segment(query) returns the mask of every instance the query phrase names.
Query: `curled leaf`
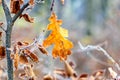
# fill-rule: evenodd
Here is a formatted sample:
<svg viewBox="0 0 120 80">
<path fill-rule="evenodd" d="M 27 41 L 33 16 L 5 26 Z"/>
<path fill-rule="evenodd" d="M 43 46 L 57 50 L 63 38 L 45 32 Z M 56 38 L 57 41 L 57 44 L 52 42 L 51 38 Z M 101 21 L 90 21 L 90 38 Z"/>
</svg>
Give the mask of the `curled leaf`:
<svg viewBox="0 0 120 80">
<path fill-rule="evenodd" d="M 39 60 L 36 54 L 33 53 L 27 49 L 25 49 L 24 52 L 29 58 L 30 56 L 30 59 L 34 62 L 38 62 Z"/>
<path fill-rule="evenodd" d="M 19 59 L 19 54 L 17 53 L 14 54 L 14 60 L 13 58 L 14 62 L 14 65 L 15 69 L 18 69 Z"/>
<path fill-rule="evenodd" d="M 77 76 L 77 75 L 73 69 L 66 60 L 65 62 L 64 60 L 65 70 L 68 77 L 72 77 L 71 76 L 76 78 Z"/>
<path fill-rule="evenodd" d="M 45 75 L 43 78 L 43 80 L 53 80 L 53 77 L 50 75 Z"/>
<path fill-rule="evenodd" d="M 30 77 L 29 80 L 34 80 L 35 78 L 35 74 L 31 65 L 28 65 L 24 67 L 25 74 L 29 77 Z"/>
<path fill-rule="evenodd" d="M 46 49 L 41 45 L 38 45 L 39 50 L 44 54 L 46 54 L 47 56 L 48 53 Z"/>
<path fill-rule="evenodd" d="M 82 74 L 80 75 L 78 80 L 87 80 L 88 78 L 88 74 Z"/>
<path fill-rule="evenodd" d="M 26 56 L 22 54 L 21 54 L 19 58 L 20 62 L 20 63 L 24 64 L 28 64 L 28 60 Z"/>
<path fill-rule="evenodd" d="M 11 0 L 10 3 L 10 9 L 11 13 L 12 13 L 16 14 L 20 9 L 20 1 L 18 0 Z"/>
<path fill-rule="evenodd" d="M 2 36 L 2 32 L 0 32 L 0 39 Z"/>
<path fill-rule="evenodd" d="M 23 14 L 19 17 L 21 18 L 22 17 L 28 22 L 33 23 L 34 22 L 34 18 L 31 17 L 27 14 Z"/>
<path fill-rule="evenodd" d="M 4 58 L 5 58 L 6 54 L 5 51 L 5 47 L 4 46 L 0 46 L 0 60 Z"/>
</svg>

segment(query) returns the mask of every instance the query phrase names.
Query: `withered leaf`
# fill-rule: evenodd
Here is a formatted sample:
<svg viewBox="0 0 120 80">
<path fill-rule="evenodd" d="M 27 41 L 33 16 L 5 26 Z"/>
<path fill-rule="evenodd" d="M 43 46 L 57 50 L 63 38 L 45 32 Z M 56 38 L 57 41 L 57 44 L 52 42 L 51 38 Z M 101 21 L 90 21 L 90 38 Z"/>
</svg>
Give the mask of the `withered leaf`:
<svg viewBox="0 0 120 80">
<path fill-rule="evenodd" d="M 5 58 L 6 55 L 5 48 L 4 46 L 0 46 L 0 60 L 4 58 Z"/>
<path fill-rule="evenodd" d="M 18 40 L 17 45 L 22 46 L 26 46 L 30 44 L 27 42 L 21 42 L 19 41 Z"/>
<path fill-rule="evenodd" d="M 24 79 L 27 75 L 25 72 L 24 73 L 20 73 L 19 76 L 19 78 Z"/>
<path fill-rule="evenodd" d="M 14 60 L 13 58 L 14 62 L 14 65 L 15 69 L 18 69 L 19 59 L 19 54 L 17 53 L 14 54 Z"/>
<path fill-rule="evenodd" d="M 22 17 L 28 22 L 33 23 L 34 22 L 34 18 L 31 17 L 26 13 L 27 14 L 23 14 L 19 17 L 21 18 Z"/>
<path fill-rule="evenodd" d="M 48 74 L 49 75 L 45 75 L 43 78 L 43 80 L 53 80 L 53 77 L 52 76 Z"/>
<path fill-rule="evenodd" d="M 2 32 L 0 32 L 0 39 L 2 36 Z"/>
<path fill-rule="evenodd" d="M 11 13 L 12 13 L 16 14 L 20 9 L 20 1 L 22 0 L 18 1 L 20 0 L 11 0 L 10 3 L 10 9 Z"/>
<path fill-rule="evenodd" d="M 31 66 L 32 65 L 28 65 L 24 67 L 25 74 L 29 77 L 30 77 L 29 80 L 31 79 L 34 80 L 35 76 L 35 74 Z"/>
<path fill-rule="evenodd" d="M 73 69 L 68 62 L 64 60 L 65 70 L 68 77 L 72 77 L 70 76 L 74 77 L 77 77 L 77 75 Z"/>
<path fill-rule="evenodd" d="M 29 58 L 30 56 L 30 59 L 34 62 L 38 62 L 39 60 L 36 54 L 32 53 L 30 50 L 26 49 L 25 48 L 24 52 Z"/>
<path fill-rule="evenodd" d="M 62 76 L 63 77 L 67 77 L 67 75 L 64 69 L 58 69 L 54 70 L 54 73 Z"/>
<path fill-rule="evenodd" d="M 21 54 L 19 58 L 20 63 L 24 64 L 28 64 L 28 61 L 27 57 L 23 54 Z"/>
<path fill-rule="evenodd" d="M 46 54 L 48 54 L 47 50 L 43 47 L 45 46 L 39 45 L 38 46 L 39 50 L 44 54 L 48 55 Z"/>
</svg>

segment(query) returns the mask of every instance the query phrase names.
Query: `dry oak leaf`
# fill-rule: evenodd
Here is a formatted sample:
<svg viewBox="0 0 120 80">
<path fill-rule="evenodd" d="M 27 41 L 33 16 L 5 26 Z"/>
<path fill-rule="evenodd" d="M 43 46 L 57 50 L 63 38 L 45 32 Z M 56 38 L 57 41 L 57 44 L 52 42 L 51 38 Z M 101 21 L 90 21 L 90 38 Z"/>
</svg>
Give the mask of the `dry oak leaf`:
<svg viewBox="0 0 120 80">
<path fill-rule="evenodd" d="M 19 59 L 19 54 L 17 53 L 14 54 L 14 60 L 13 58 L 14 62 L 14 65 L 15 69 L 18 69 Z"/>
<path fill-rule="evenodd" d="M 50 46 L 50 45 L 54 44 L 54 47 L 52 51 L 53 58 L 55 58 L 59 56 L 61 60 L 63 58 L 66 59 L 67 59 L 67 55 L 70 55 L 71 53 L 70 49 L 74 46 L 73 45 L 72 42 L 65 38 L 66 37 L 68 37 L 68 31 L 65 29 L 60 27 L 61 23 L 62 25 L 62 20 L 57 20 L 57 15 L 56 17 L 55 13 L 52 13 L 51 17 L 49 18 L 50 24 L 48 24 L 47 29 L 47 30 L 51 30 L 52 31 L 48 37 L 43 41 L 43 46 L 46 47 Z"/>
<path fill-rule="evenodd" d="M 36 78 L 35 74 L 31 65 L 28 65 L 24 67 L 24 72 L 23 72 L 19 74 L 19 78 L 21 78 L 23 80 L 37 80 L 34 78 Z"/>
<path fill-rule="evenodd" d="M 28 64 L 28 60 L 26 56 L 23 54 L 22 53 L 19 57 L 19 59 L 20 63 L 24 64 Z"/>
<path fill-rule="evenodd" d="M 21 18 L 22 17 L 28 22 L 33 23 L 34 22 L 34 18 L 31 17 L 26 13 L 27 14 L 23 14 L 19 17 Z"/>
<path fill-rule="evenodd" d="M 38 48 L 42 53 L 47 55 L 48 53 L 46 49 L 41 45 L 38 45 Z"/>
<path fill-rule="evenodd" d="M 20 5 L 23 4 L 23 0 L 11 0 L 10 3 L 10 9 L 11 13 L 12 13 L 16 14 L 20 9 Z"/>
<path fill-rule="evenodd" d="M 36 54 L 32 53 L 30 50 L 26 49 L 24 50 L 24 54 L 28 56 L 33 62 L 38 62 L 39 60 Z"/>
<path fill-rule="evenodd" d="M 5 47 L 4 46 L 0 46 L 0 60 L 4 58 L 5 58 L 6 54 L 5 51 Z"/>
<path fill-rule="evenodd" d="M 0 32 L 0 39 L 2 36 L 2 32 Z"/>
</svg>

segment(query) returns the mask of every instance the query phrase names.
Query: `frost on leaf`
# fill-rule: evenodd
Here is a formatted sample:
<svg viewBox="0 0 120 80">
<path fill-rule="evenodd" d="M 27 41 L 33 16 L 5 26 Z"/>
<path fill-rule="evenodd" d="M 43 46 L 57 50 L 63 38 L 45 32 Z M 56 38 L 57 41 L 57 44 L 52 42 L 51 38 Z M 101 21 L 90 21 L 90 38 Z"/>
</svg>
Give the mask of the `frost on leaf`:
<svg viewBox="0 0 120 80">
<path fill-rule="evenodd" d="M 32 67 L 32 65 L 28 65 L 24 67 L 24 72 L 23 72 L 19 74 L 19 78 L 21 78 L 23 80 L 35 80 L 35 76 L 36 77 Z"/>
<path fill-rule="evenodd" d="M 62 20 L 57 20 L 57 15 L 56 17 L 55 13 L 52 13 L 51 17 L 49 18 L 50 24 L 48 24 L 47 29 L 47 30 L 51 30 L 52 31 L 50 35 L 43 41 L 43 46 L 46 47 L 50 46 L 50 45 L 54 44 L 54 47 L 52 51 L 53 58 L 55 58 L 59 56 L 61 60 L 63 57 L 63 59 L 67 59 L 67 55 L 70 55 L 71 53 L 70 49 L 74 46 L 73 45 L 72 42 L 65 38 L 66 37 L 68 37 L 68 31 L 65 29 L 60 27 L 61 24 L 62 26 Z"/>
</svg>

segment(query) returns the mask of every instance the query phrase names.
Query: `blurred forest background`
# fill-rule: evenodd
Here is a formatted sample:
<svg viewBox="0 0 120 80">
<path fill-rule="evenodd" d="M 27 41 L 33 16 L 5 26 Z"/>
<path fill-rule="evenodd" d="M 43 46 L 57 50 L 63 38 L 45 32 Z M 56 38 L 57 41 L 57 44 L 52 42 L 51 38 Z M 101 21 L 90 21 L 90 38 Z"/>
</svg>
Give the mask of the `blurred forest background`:
<svg viewBox="0 0 120 80">
<path fill-rule="evenodd" d="M 74 46 L 73 50 L 72 48 L 72 53 L 73 54 L 68 57 L 68 61 L 73 61 L 75 65 L 75 69 L 77 72 L 77 74 L 86 73 L 93 73 L 94 71 L 107 68 L 109 66 L 100 63 L 95 60 L 85 53 L 81 53 L 79 50 L 80 48 L 78 44 L 79 41 L 85 46 L 90 44 L 95 45 L 105 42 L 108 44 L 105 47 L 106 51 L 119 63 L 120 63 L 119 57 L 120 51 L 120 4 L 120 0 L 65 0 L 65 4 L 63 6 L 60 1 L 61 0 L 55 0 L 55 3 L 54 10 L 58 17 L 58 18 L 63 20 L 62 28 L 63 27 L 69 30 L 69 36 L 68 38 L 73 42 Z M 48 22 L 49 24 L 48 18 L 49 18 L 51 14 L 50 9 L 51 4 L 51 0 L 44 0 L 44 2 L 38 2 L 41 0 L 36 0 L 36 4 L 32 10 L 30 9 L 24 12 L 30 13 L 29 14 L 36 19 L 34 23 L 29 23 L 27 22 L 23 19 L 18 19 L 15 24 L 14 27 L 12 35 L 12 41 L 13 43 L 19 41 L 26 41 L 31 43 L 35 37 L 42 33 L 43 30 L 46 29 Z M 36 72 L 38 77 L 43 77 L 44 74 L 51 73 L 56 68 L 61 68 L 63 67 L 63 63 L 58 59 L 53 59 L 51 55 L 47 56 L 42 54 L 36 50 L 36 51 L 39 56 L 40 62 L 36 64 L 35 65 Z M 100 52 L 91 52 L 92 56 L 96 59 L 98 59 L 106 63 L 109 63 L 109 60 L 103 56 Z M 0 22 L 5 22 L 5 19 L 2 7 L 0 4 Z M 6 67 L 5 66 L 1 64 L 5 64 L 3 59 L 0 62 L 1 68 L 2 67 Z M 46 49 L 49 50 L 49 54 L 51 54 L 51 48 Z M 3 38 L 3 43 L 0 44 L 4 46 L 4 40 Z M 96 54 L 98 55 L 93 55 Z"/>
</svg>

